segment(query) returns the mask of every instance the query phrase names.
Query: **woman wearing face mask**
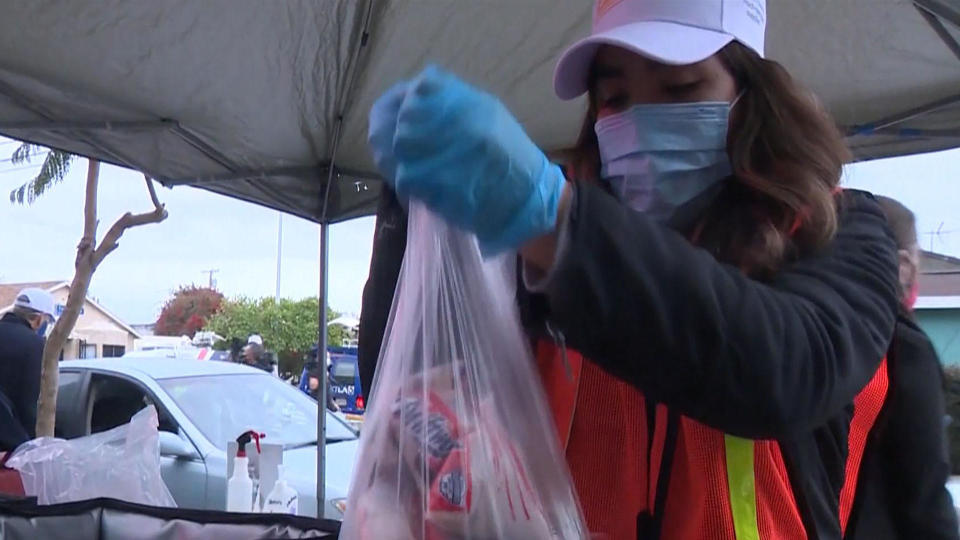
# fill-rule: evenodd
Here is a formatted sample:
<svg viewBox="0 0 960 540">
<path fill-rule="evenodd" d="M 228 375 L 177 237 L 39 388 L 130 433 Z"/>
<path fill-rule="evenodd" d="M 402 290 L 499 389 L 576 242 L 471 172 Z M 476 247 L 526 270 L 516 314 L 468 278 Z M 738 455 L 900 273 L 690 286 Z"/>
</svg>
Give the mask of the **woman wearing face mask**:
<svg viewBox="0 0 960 540">
<path fill-rule="evenodd" d="M 763 59 L 765 5 L 759 0 L 602 0 L 596 5 L 593 35 L 570 48 L 557 67 L 555 85 L 561 99 L 589 94 L 589 108 L 578 146 L 568 156 L 570 179 L 538 149 L 500 101 L 433 67 L 388 91 L 370 111 L 370 141 L 377 164 L 400 198 L 419 198 L 448 220 L 475 233 L 486 253 L 519 249 L 526 287 L 519 296 L 558 430 L 590 530 L 610 538 L 838 538 L 847 519 L 852 488 L 845 483 L 863 450 L 856 436 L 872 423 L 860 413 L 880 408 L 884 393 L 872 392 L 855 412 L 852 404 L 862 390 L 886 383 L 882 360 L 892 332 L 897 302 L 896 250 L 877 203 L 866 194 L 836 190 L 847 150 L 831 121 L 779 65 Z"/>
</svg>

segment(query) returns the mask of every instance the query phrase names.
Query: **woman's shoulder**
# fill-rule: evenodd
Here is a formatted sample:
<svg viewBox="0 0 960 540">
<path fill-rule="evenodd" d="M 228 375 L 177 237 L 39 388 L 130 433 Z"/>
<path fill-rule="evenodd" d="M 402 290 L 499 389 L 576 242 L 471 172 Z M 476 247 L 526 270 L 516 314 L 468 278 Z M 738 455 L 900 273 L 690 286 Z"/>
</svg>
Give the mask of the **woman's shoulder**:
<svg viewBox="0 0 960 540">
<path fill-rule="evenodd" d="M 894 235 L 885 215 L 876 197 L 871 193 L 862 190 L 844 189 L 837 196 L 838 227 L 833 246 L 842 245 L 861 244 L 861 248 L 868 249 L 872 246 L 881 248 L 886 258 L 890 258 L 891 268 L 896 268 L 895 256 L 896 252 L 896 244 Z"/>
<path fill-rule="evenodd" d="M 938 370 L 940 365 L 939 358 L 933 343 L 912 317 L 900 313 L 897 319 L 894 336 L 891 348 L 897 362 L 911 364 L 923 363 L 937 366 Z"/>
<path fill-rule="evenodd" d="M 837 197 L 838 213 L 841 218 L 848 217 L 868 216 L 873 218 L 885 225 L 887 220 L 877 199 L 873 193 L 866 191 L 855 189 L 843 189 L 838 191 Z"/>
</svg>

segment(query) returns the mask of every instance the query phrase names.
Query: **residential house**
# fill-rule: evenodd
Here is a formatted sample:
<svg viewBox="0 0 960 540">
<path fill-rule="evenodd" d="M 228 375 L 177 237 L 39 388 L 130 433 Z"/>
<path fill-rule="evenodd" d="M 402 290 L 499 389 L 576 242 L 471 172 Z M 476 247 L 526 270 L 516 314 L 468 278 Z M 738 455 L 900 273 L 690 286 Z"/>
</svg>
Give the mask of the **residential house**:
<svg viewBox="0 0 960 540">
<path fill-rule="evenodd" d="M 118 357 L 133 349 L 135 340 L 140 339 L 140 334 L 93 299 L 87 297 L 82 307 L 81 314 L 61 354 L 61 359 L 66 360 L 86 358 Z M 63 281 L 48 282 L 0 284 L 0 314 L 5 313 L 13 308 L 14 301 L 20 290 L 30 287 L 45 289 L 53 295 L 58 316 L 66 306 L 70 283 Z"/>
<path fill-rule="evenodd" d="M 921 326 L 930 337 L 943 363 L 947 365 L 960 365 L 960 259 L 936 253 L 924 251 L 921 256 L 918 300 L 915 306 L 917 318 Z"/>
</svg>

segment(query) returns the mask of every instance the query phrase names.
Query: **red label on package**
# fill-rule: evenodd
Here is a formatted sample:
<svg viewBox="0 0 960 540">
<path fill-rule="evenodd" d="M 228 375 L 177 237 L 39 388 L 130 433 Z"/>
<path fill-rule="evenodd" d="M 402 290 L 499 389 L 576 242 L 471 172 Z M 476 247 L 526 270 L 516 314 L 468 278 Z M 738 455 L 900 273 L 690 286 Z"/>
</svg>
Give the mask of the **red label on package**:
<svg viewBox="0 0 960 540">
<path fill-rule="evenodd" d="M 402 424 L 402 430 L 422 451 L 429 470 L 433 472 L 440 468 L 454 450 L 460 448 L 458 423 L 455 416 L 448 406 L 435 394 L 429 393 L 426 403 L 422 398 L 405 398 L 395 406 L 394 415 Z"/>
</svg>

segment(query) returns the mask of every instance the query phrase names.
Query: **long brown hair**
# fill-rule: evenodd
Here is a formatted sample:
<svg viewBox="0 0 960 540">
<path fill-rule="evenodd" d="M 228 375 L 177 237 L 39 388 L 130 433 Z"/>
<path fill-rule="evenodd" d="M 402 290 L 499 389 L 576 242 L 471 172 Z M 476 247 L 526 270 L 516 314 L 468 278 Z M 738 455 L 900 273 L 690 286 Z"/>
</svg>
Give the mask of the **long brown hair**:
<svg viewBox="0 0 960 540">
<path fill-rule="evenodd" d="M 837 212 L 834 196 L 849 152 L 836 125 L 811 94 L 803 89 L 780 64 L 762 58 L 750 49 L 733 41 L 718 53 L 743 94 L 732 112 L 727 145 L 733 173 L 713 202 L 691 230 L 684 231 L 697 243 L 711 250 L 720 260 L 734 264 L 755 275 L 771 275 L 787 260 L 816 251 L 831 239 L 837 228 Z M 566 154 L 574 177 L 582 182 L 599 179 L 600 159 L 595 131 L 596 109 L 592 98 L 576 147 Z"/>
</svg>

